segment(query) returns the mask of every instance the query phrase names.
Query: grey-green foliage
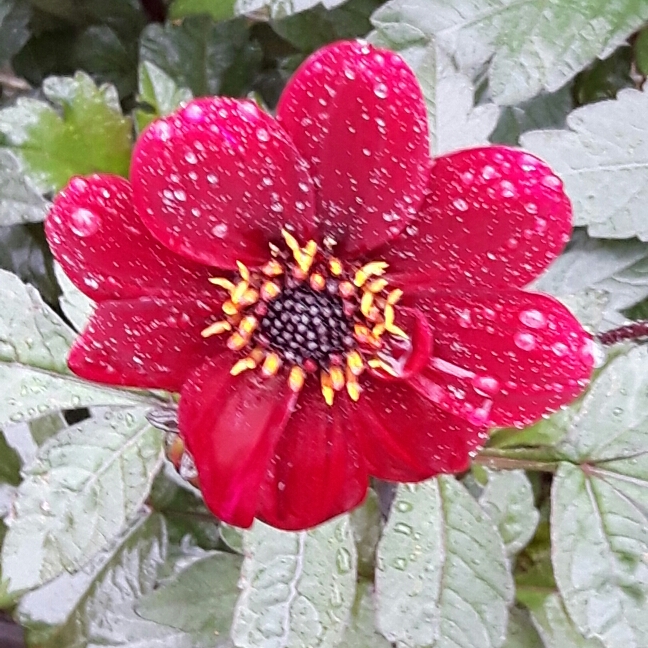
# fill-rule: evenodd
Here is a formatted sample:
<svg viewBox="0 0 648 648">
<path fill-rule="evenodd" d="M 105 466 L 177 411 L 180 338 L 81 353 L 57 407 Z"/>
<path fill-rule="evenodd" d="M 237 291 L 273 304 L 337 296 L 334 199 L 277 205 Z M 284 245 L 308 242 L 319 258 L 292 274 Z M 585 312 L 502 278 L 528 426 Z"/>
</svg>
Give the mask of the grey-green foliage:
<svg viewBox="0 0 648 648">
<path fill-rule="evenodd" d="M 490 91 L 497 104 L 513 104 L 531 98 L 542 90 L 555 91 L 597 57 L 604 57 L 609 54 L 648 19 L 648 4 L 640 0 L 561 0 L 557 2 L 540 2 L 534 0 L 407 0 L 390 0 L 373 15 L 374 24 L 391 24 L 394 29 L 435 42 L 452 56 L 461 70 L 473 76 L 487 65 Z"/>
<path fill-rule="evenodd" d="M 452 477 L 440 477 L 420 484 L 399 486 L 389 519 L 378 549 L 378 566 L 376 574 L 377 626 L 386 638 L 405 647 L 432 646 L 436 648 L 466 647 L 465 638 L 470 637 L 471 644 L 489 648 L 499 648 L 504 642 L 507 624 L 508 610 L 513 594 L 512 578 L 502 539 L 490 519 L 464 487 Z"/>
<path fill-rule="evenodd" d="M 245 556 L 241 580 L 242 592 L 235 614 L 232 635 L 235 645 L 241 648 L 334 648 L 340 640 L 351 611 L 356 589 L 356 552 L 348 516 L 342 516 L 307 531 L 293 532 L 280 531 L 257 521 L 244 538 Z"/>
<path fill-rule="evenodd" d="M 573 203 L 575 225 L 587 226 L 590 235 L 601 238 L 629 238 L 635 236 L 642 240 L 648 240 L 648 221 L 645 217 L 645 206 L 648 199 L 648 124 L 644 118 L 648 110 L 648 93 L 631 89 L 621 90 L 616 99 L 586 105 L 573 111 L 567 118 L 567 129 L 528 132 L 520 139 L 523 146 L 547 160 L 565 183 L 565 188 Z"/>
<path fill-rule="evenodd" d="M 25 478 L 20 486 L 9 523 L 10 529 L 2 549 L 2 573 L 11 592 L 18 592 L 40 586 L 64 571 L 77 570 L 119 533 L 139 510 L 148 494 L 152 478 L 161 459 L 161 443 L 159 432 L 147 423 L 144 408 L 108 410 L 101 416 L 62 430 L 40 448 L 36 460 L 25 471 Z"/>
</svg>

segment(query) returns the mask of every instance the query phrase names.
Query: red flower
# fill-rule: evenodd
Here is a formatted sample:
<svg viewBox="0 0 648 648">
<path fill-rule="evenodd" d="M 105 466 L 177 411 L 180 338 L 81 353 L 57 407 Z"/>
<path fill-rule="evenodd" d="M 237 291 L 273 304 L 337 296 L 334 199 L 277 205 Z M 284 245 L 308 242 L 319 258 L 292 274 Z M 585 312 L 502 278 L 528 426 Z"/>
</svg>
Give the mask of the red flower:
<svg viewBox="0 0 648 648">
<path fill-rule="evenodd" d="M 558 178 L 536 157 L 505 147 L 476 148 L 430 160 L 425 107 L 415 76 L 397 55 L 359 42 L 341 42 L 318 51 L 297 72 L 282 95 L 275 120 L 251 102 L 222 98 L 199 99 L 152 125 L 141 136 L 134 152 L 130 182 L 107 174 L 74 179 L 56 199 L 45 228 L 55 256 L 78 287 L 99 303 L 90 323 L 73 347 L 68 364 L 76 374 L 97 382 L 180 391 L 179 430 L 194 458 L 206 504 L 224 521 L 248 527 L 255 516 L 281 529 L 304 529 L 357 506 L 365 496 L 369 475 L 391 481 L 413 481 L 464 470 L 492 427 L 528 424 L 579 395 L 591 371 L 590 337 L 562 305 L 548 296 L 519 291 L 559 254 L 571 232 L 571 209 Z"/>
</svg>

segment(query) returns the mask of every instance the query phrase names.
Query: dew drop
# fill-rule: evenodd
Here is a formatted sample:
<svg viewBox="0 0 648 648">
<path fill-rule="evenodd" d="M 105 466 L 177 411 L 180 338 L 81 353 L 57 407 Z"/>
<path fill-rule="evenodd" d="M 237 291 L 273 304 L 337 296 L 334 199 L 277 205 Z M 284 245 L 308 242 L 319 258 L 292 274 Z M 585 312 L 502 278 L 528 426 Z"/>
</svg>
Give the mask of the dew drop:
<svg viewBox="0 0 648 648">
<path fill-rule="evenodd" d="M 536 339 L 534 335 L 530 333 L 526 332 L 519 331 L 514 334 L 514 342 L 516 346 L 522 350 L 527 351 L 533 350 L 536 346 Z"/>
<path fill-rule="evenodd" d="M 384 99 L 388 96 L 389 92 L 387 85 L 383 83 L 378 83 L 374 88 L 374 93 L 379 99 Z"/>
<path fill-rule="evenodd" d="M 409 525 L 402 522 L 399 522 L 394 525 L 394 532 L 399 533 L 403 535 L 410 536 L 412 533 L 412 527 Z"/>
<path fill-rule="evenodd" d="M 218 183 L 218 178 L 215 174 L 211 173 L 206 175 L 206 179 L 209 184 L 214 185 Z"/>
<path fill-rule="evenodd" d="M 196 103 L 192 103 L 185 108 L 184 114 L 185 118 L 189 121 L 195 123 L 201 123 L 204 119 L 204 113 L 203 109 L 200 105 Z"/>
<path fill-rule="evenodd" d="M 507 180 L 503 180 L 500 184 L 500 188 L 502 197 L 508 198 L 512 198 L 517 196 L 517 190 L 513 184 Z"/>
<path fill-rule="evenodd" d="M 70 228 L 74 234 L 81 237 L 85 237 L 93 235 L 99 230 L 101 223 L 101 219 L 96 213 L 84 208 L 78 208 L 70 214 L 69 221 Z"/>
<path fill-rule="evenodd" d="M 343 574 L 347 573 L 351 570 L 352 562 L 351 556 L 348 550 L 344 548 L 339 548 L 336 554 L 336 565 L 339 573 Z"/>
<path fill-rule="evenodd" d="M 257 128 L 256 133 L 257 139 L 261 142 L 268 142 L 270 138 L 270 134 L 269 133 L 266 129 L 262 128 Z"/>
<path fill-rule="evenodd" d="M 560 189 L 562 186 L 562 182 L 557 176 L 548 174 L 542 178 L 542 184 L 547 187 L 554 189 Z"/>
<path fill-rule="evenodd" d="M 485 375 L 477 375 L 472 380 L 472 386 L 477 393 L 483 396 L 492 397 L 499 393 L 500 389 L 501 389 L 499 381 L 493 377 Z"/>
<path fill-rule="evenodd" d="M 173 194 L 176 200 L 180 202 L 182 202 L 186 201 L 187 196 L 185 191 L 180 189 L 176 190 L 174 190 Z"/>
<path fill-rule="evenodd" d="M 463 212 L 467 211 L 469 207 L 467 202 L 463 199 L 459 198 L 453 201 L 453 203 L 454 207 L 459 211 Z"/>
<path fill-rule="evenodd" d="M 212 228 L 212 233 L 218 238 L 222 239 L 227 235 L 228 229 L 228 225 L 224 223 L 219 223 Z"/>
<path fill-rule="evenodd" d="M 490 165 L 487 165 L 483 167 L 481 175 L 486 180 L 494 178 L 497 174 L 497 173 L 494 167 Z"/>
<path fill-rule="evenodd" d="M 197 157 L 193 151 L 188 151 L 185 155 L 185 159 L 187 163 L 192 164 L 196 164 L 198 160 L 197 161 Z"/>
<path fill-rule="evenodd" d="M 547 319 L 544 313 L 536 309 L 528 309 L 519 313 L 519 320 L 526 326 L 535 329 L 541 329 L 545 327 L 547 323 Z"/>
<path fill-rule="evenodd" d="M 399 558 L 394 559 L 393 563 L 393 567 L 401 571 L 404 571 L 407 567 L 408 562 L 406 558 L 399 557 Z"/>
<path fill-rule="evenodd" d="M 402 501 L 397 502 L 396 507 L 396 509 L 400 512 L 407 513 L 405 512 L 410 512 L 413 508 L 411 503 L 406 501 L 400 500 Z"/>
</svg>

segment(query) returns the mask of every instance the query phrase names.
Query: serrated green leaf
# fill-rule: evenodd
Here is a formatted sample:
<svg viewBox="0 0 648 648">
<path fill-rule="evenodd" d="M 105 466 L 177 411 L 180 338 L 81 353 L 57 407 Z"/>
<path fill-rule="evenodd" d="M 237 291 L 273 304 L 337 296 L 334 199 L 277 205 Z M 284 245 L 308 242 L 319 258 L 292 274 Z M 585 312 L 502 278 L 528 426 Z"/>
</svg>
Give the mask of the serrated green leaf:
<svg viewBox="0 0 648 648">
<path fill-rule="evenodd" d="M 640 477 L 628 478 L 596 467 L 562 464 L 555 477 L 552 488 L 552 559 L 556 581 L 569 615 L 581 633 L 588 638 L 598 638 L 606 648 L 624 648 L 643 645 L 648 634 L 648 617 L 646 613 L 646 601 L 648 597 L 648 565 L 645 559 L 648 552 L 648 462 L 644 461 Z"/>
<path fill-rule="evenodd" d="M 514 145 L 518 145 L 521 134 L 533 130 L 557 129 L 565 126 L 567 116 L 574 106 L 570 87 L 566 86 L 553 93 L 542 93 L 515 106 L 508 106 L 502 109 L 497 125 L 490 138 L 490 142 Z"/>
<path fill-rule="evenodd" d="M 331 42 L 342 39 L 349 39 L 364 36 L 372 29 L 369 17 L 381 4 L 381 0 L 349 0 L 343 4 L 329 11 L 320 4 L 306 11 L 288 17 L 281 20 L 272 21 L 271 25 L 274 31 L 302 52 L 309 53 Z"/>
<path fill-rule="evenodd" d="M 48 202 L 43 198 L 24 173 L 22 164 L 14 153 L 6 149 L 0 149 L 0 226 L 13 225 L 23 223 L 40 222 L 44 220 L 48 207 Z"/>
<path fill-rule="evenodd" d="M 235 15 L 234 10 L 235 0 L 174 0 L 169 7 L 169 18 L 173 20 L 183 19 L 189 16 L 199 15 L 203 14 L 208 15 L 215 21 L 223 21 L 231 18 Z"/>
<path fill-rule="evenodd" d="M 65 574 L 42 588 L 26 595 L 21 601 L 18 611 L 18 619 L 28 630 L 29 644 L 45 648 L 125 648 L 209 648 L 209 645 L 197 645 L 190 634 L 143 619 L 135 611 L 135 605 L 157 585 L 159 571 L 164 567 L 168 551 L 166 529 L 160 516 L 147 514 L 81 572 L 74 575 Z"/>
<path fill-rule="evenodd" d="M 106 411 L 103 416 L 90 419 L 61 431 L 40 448 L 36 461 L 25 470 L 25 478 L 19 489 L 2 554 L 2 574 L 9 582 L 9 591 L 18 592 L 39 586 L 66 570 L 73 571 L 79 569 L 126 527 L 127 522 L 135 515 L 148 495 L 153 477 L 161 461 L 161 441 L 159 431 L 149 425 L 145 417 L 146 408 Z"/>
<path fill-rule="evenodd" d="M 262 17 L 270 18 L 275 20 L 284 18 L 312 8 L 321 3 L 325 9 L 330 10 L 344 3 L 346 0 L 235 0 L 234 11 L 236 15 L 240 15 L 255 14 Z"/>
<path fill-rule="evenodd" d="M 22 161 L 31 178 L 43 193 L 60 190 L 72 176 L 103 172 L 127 176 L 132 143 L 130 120 L 122 116 L 116 92 L 108 86 L 97 88 L 89 76 L 79 71 L 73 78 L 51 77 L 44 82 L 43 90 L 48 99 L 62 110 L 62 115 L 48 103 L 29 98 L 20 98 L 15 106 L 0 110 L 0 132 L 3 136 L 1 144 L 14 152 Z"/>
<path fill-rule="evenodd" d="M 59 264 L 56 262 L 54 267 L 56 277 L 62 292 L 59 302 L 61 309 L 76 331 L 81 332 L 85 327 L 96 306 L 95 302 L 78 289 L 67 276 Z"/>
<path fill-rule="evenodd" d="M 172 627 L 203 638 L 204 643 L 214 648 L 227 645 L 235 607 L 239 594 L 238 581 L 243 560 L 240 556 L 218 552 L 195 562 L 142 599 L 136 607 L 137 613 L 143 618 L 156 623 Z"/>
<path fill-rule="evenodd" d="M 504 542 L 507 555 L 513 556 L 526 546 L 533 536 L 535 532 L 539 518 L 539 513 L 535 507 L 533 490 L 530 481 L 523 470 L 513 470 L 502 472 L 488 471 L 488 481 L 479 499 L 479 503 L 497 527 Z"/>
<path fill-rule="evenodd" d="M 587 639 L 579 633 L 565 611 L 563 602 L 558 594 L 552 594 L 546 598 L 542 604 L 532 609 L 531 614 L 533 622 L 541 637 L 545 648 L 603 648 L 603 644 L 596 639 Z"/>
<path fill-rule="evenodd" d="M 338 645 L 353 604 L 356 586 L 356 553 L 348 516 L 342 516 L 308 531 L 294 532 L 280 531 L 257 521 L 245 535 L 245 559 L 242 572 L 242 592 L 236 610 L 232 631 L 232 639 L 238 648 L 329 648 Z"/>
<path fill-rule="evenodd" d="M 358 584 L 356 596 L 350 619 L 342 640 L 339 645 L 345 648 L 391 648 L 392 644 L 385 639 L 377 630 L 375 626 L 375 611 L 373 586 L 369 580 L 361 579 Z"/>
<path fill-rule="evenodd" d="M 28 0 L 3 0 L 0 3 L 0 64 L 3 64 L 10 60 L 21 48 L 27 41 L 30 35 L 29 23 L 31 16 L 31 8 Z"/>
<path fill-rule="evenodd" d="M 573 203 L 575 225 L 587 226 L 590 236 L 606 238 L 627 238 L 635 236 L 642 240 L 648 240 L 648 226 L 645 217 L 645 206 L 648 200 L 648 122 L 644 117 L 648 110 L 648 92 L 627 89 L 619 92 L 617 99 L 584 106 L 573 111 L 567 119 L 568 130 L 531 132 L 524 134 L 521 139 L 522 146 L 544 158 L 565 183 L 565 188 Z"/>
<path fill-rule="evenodd" d="M 527 612 L 514 606 L 510 611 L 509 616 L 509 621 L 506 640 L 501 648 L 545 648 L 543 643 L 532 623 Z M 567 644 L 560 648 L 570 648 Z"/>
<path fill-rule="evenodd" d="M 486 143 L 498 120 L 500 109 L 493 104 L 474 106 L 474 88 L 470 79 L 456 69 L 447 55 L 432 44 L 426 44 L 417 33 L 411 33 L 400 25 L 381 22 L 372 18 L 377 29 L 367 38 L 375 45 L 395 50 L 403 57 L 416 74 L 422 89 L 428 111 L 428 120 L 431 142 L 431 152 L 436 155 L 462 148 Z"/>
<path fill-rule="evenodd" d="M 551 3 L 540 3 L 535 0 L 460 0 L 450 3 L 445 0 L 390 0 L 371 17 L 375 25 L 388 23 L 418 31 L 422 37 L 433 40 L 451 55 L 463 72 L 472 77 L 487 64 L 490 91 L 496 102 L 502 104 L 514 104 L 534 96 L 542 90 L 555 91 L 598 56 L 607 56 L 648 19 L 648 5 L 641 0 L 567 0 Z"/>
<path fill-rule="evenodd" d="M 376 580 L 377 604 L 377 625 L 386 638 L 404 647 L 430 646 L 434 648 L 469 647 L 497 648 L 504 642 L 507 622 L 507 609 L 513 597 L 512 580 L 502 540 L 488 517 L 464 487 L 451 477 L 442 477 L 415 485 L 399 486 L 389 519 L 378 548 Z"/>
<path fill-rule="evenodd" d="M 634 46 L 635 62 L 640 73 L 644 75 L 648 75 L 648 28 L 645 28 L 640 31 L 635 41 Z"/>
<path fill-rule="evenodd" d="M 149 61 L 145 61 L 140 64 L 139 71 L 139 101 L 144 103 L 151 107 L 152 111 L 139 110 L 135 111 L 135 119 L 140 132 L 156 118 L 167 115 L 175 111 L 181 103 L 190 101 L 193 97 L 191 91 L 187 88 L 178 86 L 175 80 L 153 63 Z"/>
<path fill-rule="evenodd" d="M 257 45 L 251 42 L 245 19 L 230 20 L 224 23 L 216 23 L 206 16 L 185 18 L 180 24 L 169 23 L 165 25 L 151 24 L 143 31 L 140 44 L 140 61 L 152 63 L 170 77 L 179 87 L 188 88 L 195 97 L 214 95 L 229 95 L 236 96 L 246 91 L 254 73 L 260 64 L 262 57 Z"/>
</svg>

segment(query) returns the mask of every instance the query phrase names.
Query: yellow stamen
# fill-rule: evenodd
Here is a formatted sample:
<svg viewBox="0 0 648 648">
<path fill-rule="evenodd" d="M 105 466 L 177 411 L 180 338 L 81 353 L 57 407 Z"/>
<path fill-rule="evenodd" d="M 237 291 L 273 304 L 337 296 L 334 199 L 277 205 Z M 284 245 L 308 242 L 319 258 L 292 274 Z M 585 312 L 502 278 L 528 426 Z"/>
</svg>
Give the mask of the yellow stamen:
<svg viewBox="0 0 648 648">
<path fill-rule="evenodd" d="M 262 347 L 258 347 L 254 348 L 248 357 L 255 362 L 255 366 L 258 365 L 265 356 L 265 351 Z"/>
<path fill-rule="evenodd" d="M 370 309 L 366 316 L 367 320 L 368 320 L 372 322 L 377 322 L 380 318 L 381 313 L 377 306 L 373 305 Z"/>
<path fill-rule="evenodd" d="M 321 371 L 320 375 L 321 391 L 325 401 L 327 405 L 332 406 L 334 399 L 334 391 L 330 375 L 326 371 Z"/>
<path fill-rule="evenodd" d="M 249 306 L 256 303 L 259 299 L 259 295 L 258 291 L 252 288 L 248 288 L 243 295 L 239 301 L 239 306 L 242 308 Z"/>
<path fill-rule="evenodd" d="M 339 284 L 338 290 L 339 294 L 344 298 L 349 298 L 355 294 L 355 287 L 351 282 L 345 281 Z"/>
<path fill-rule="evenodd" d="M 364 365 L 362 357 L 359 352 L 354 350 L 350 352 L 347 356 L 347 367 L 349 372 L 354 376 L 358 376 L 362 373 L 364 369 Z"/>
<path fill-rule="evenodd" d="M 250 281 L 250 273 L 248 269 L 244 264 L 239 261 L 236 262 L 240 275 L 243 281 L 248 282 Z"/>
<path fill-rule="evenodd" d="M 347 368 L 347 377 L 346 386 L 347 392 L 350 398 L 355 402 L 359 400 L 361 389 L 359 384 L 358 384 L 356 376 Z"/>
<path fill-rule="evenodd" d="M 231 300 L 234 304 L 238 304 L 241 300 L 246 291 L 248 290 L 249 286 L 248 282 L 244 280 L 244 281 L 239 282 L 231 293 Z"/>
<path fill-rule="evenodd" d="M 313 240 L 309 240 L 306 244 L 303 250 L 304 253 L 310 257 L 314 257 L 316 255 L 318 247 L 317 246 L 316 242 Z"/>
<path fill-rule="evenodd" d="M 370 292 L 375 293 L 379 293 L 387 287 L 388 282 L 385 278 L 380 278 L 370 282 L 367 288 Z"/>
<path fill-rule="evenodd" d="M 245 337 L 250 337 L 250 336 L 258 326 L 258 321 L 256 317 L 251 315 L 246 315 L 242 320 L 238 328 L 239 332 Z"/>
<path fill-rule="evenodd" d="M 276 353 L 271 353 L 266 356 L 262 366 L 261 372 L 264 377 L 270 377 L 276 375 L 281 365 L 281 361 L 279 357 Z"/>
<path fill-rule="evenodd" d="M 382 275 L 389 265 L 385 262 L 379 261 L 374 261 L 365 265 L 356 272 L 354 278 L 354 283 L 356 287 L 362 287 L 367 280 L 372 276 L 378 276 Z"/>
<path fill-rule="evenodd" d="M 313 273 L 310 278 L 310 285 L 313 290 L 321 291 L 325 288 L 326 284 L 325 278 L 319 273 Z"/>
<path fill-rule="evenodd" d="M 286 244 L 293 253 L 295 259 L 297 262 L 297 254 L 301 255 L 301 249 L 299 244 L 297 240 L 291 233 L 284 229 L 282 231 L 282 235 L 286 243 Z"/>
<path fill-rule="evenodd" d="M 402 338 L 406 340 L 409 340 L 409 336 L 404 330 L 399 327 L 395 325 L 391 325 L 390 327 L 387 327 L 387 331 L 393 335 Z"/>
<path fill-rule="evenodd" d="M 360 309 L 362 313 L 365 317 L 368 317 L 371 311 L 373 303 L 374 296 L 372 292 L 367 291 L 363 293 L 361 301 Z"/>
<path fill-rule="evenodd" d="M 281 291 L 279 285 L 271 281 L 267 281 L 262 285 L 260 294 L 262 299 L 265 301 L 269 301 L 275 298 Z"/>
<path fill-rule="evenodd" d="M 343 271 L 343 266 L 340 260 L 336 258 L 331 258 L 329 261 L 329 268 L 332 275 L 336 276 L 340 276 Z"/>
<path fill-rule="evenodd" d="M 385 332 L 386 328 L 384 323 L 380 323 L 378 324 L 377 324 L 373 327 L 372 332 L 373 336 L 377 338 L 380 338 L 384 332 Z"/>
<path fill-rule="evenodd" d="M 385 321 L 384 325 L 386 330 L 390 333 L 394 335 L 405 339 L 409 339 L 409 336 L 400 328 L 394 324 L 395 314 L 394 307 L 388 303 L 385 307 L 384 311 Z"/>
<path fill-rule="evenodd" d="M 360 340 L 358 341 L 363 341 L 371 335 L 370 331 L 366 326 L 362 324 L 356 323 L 354 326 L 354 332 L 355 336 Z"/>
<path fill-rule="evenodd" d="M 209 278 L 209 282 L 226 290 L 231 293 L 235 286 L 233 282 L 225 278 L 221 277 L 212 277 L 214 278 Z"/>
<path fill-rule="evenodd" d="M 341 367 L 337 366 L 331 366 L 329 371 L 332 386 L 335 391 L 339 391 L 344 388 L 345 382 L 344 372 Z"/>
<path fill-rule="evenodd" d="M 299 392 L 303 388 L 306 376 L 305 371 L 301 367 L 296 365 L 297 366 L 293 366 L 290 372 L 288 381 L 289 387 L 293 392 Z"/>
<path fill-rule="evenodd" d="M 377 358 L 373 358 L 368 361 L 369 366 L 373 369 L 377 369 L 381 370 L 390 375 L 394 377 L 399 377 L 398 373 L 395 372 L 391 367 L 381 360 Z"/>
<path fill-rule="evenodd" d="M 227 347 L 231 350 L 237 351 L 242 349 L 249 342 L 249 338 L 243 335 L 238 332 L 234 332 L 228 339 L 227 343 Z"/>
<path fill-rule="evenodd" d="M 387 299 L 387 304 L 392 305 L 392 306 L 396 304 L 404 294 L 401 289 L 394 289 L 388 294 Z"/>
<path fill-rule="evenodd" d="M 272 259 L 263 266 L 261 270 L 263 274 L 269 277 L 274 277 L 283 274 L 284 270 L 282 264 L 275 260 Z"/>
<path fill-rule="evenodd" d="M 230 370 L 230 375 L 236 376 L 243 372 L 247 370 L 253 369 L 257 366 L 257 362 L 251 357 L 247 357 L 240 360 L 236 362 Z"/>
<path fill-rule="evenodd" d="M 228 300 L 223 303 L 222 308 L 223 312 L 227 315 L 231 316 L 235 315 L 238 311 L 238 307 L 230 300 Z"/>
<path fill-rule="evenodd" d="M 201 331 L 201 336 L 205 338 L 215 335 L 223 334 L 221 333 L 231 331 L 231 324 L 226 321 L 217 321 L 207 327 Z"/>
</svg>

